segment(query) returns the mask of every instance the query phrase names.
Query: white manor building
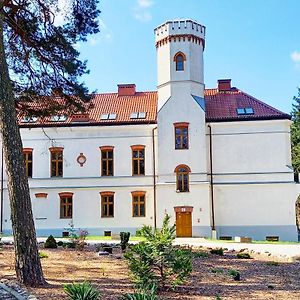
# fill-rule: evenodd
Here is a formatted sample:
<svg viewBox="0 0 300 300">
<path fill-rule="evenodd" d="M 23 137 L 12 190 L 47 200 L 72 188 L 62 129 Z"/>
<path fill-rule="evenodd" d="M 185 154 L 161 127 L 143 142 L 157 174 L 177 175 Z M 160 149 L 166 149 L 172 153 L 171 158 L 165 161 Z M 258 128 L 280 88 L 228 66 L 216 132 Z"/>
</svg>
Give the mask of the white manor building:
<svg viewBox="0 0 300 300">
<path fill-rule="evenodd" d="M 38 236 L 56 235 L 60 237 L 72 221 L 76 228 L 84 228 L 92 235 L 103 235 L 106 230 L 116 235 L 121 231 L 130 231 L 133 235 L 143 224 L 160 227 L 165 213 L 169 214 L 176 223 L 178 237 L 209 237 L 228 238 L 236 236 L 246 236 L 261 240 L 277 237 L 281 240 L 297 240 L 295 207 L 299 186 L 295 184 L 291 164 L 290 133 L 290 116 L 231 86 L 231 79 L 218 80 L 218 87 L 205 90 L 203 68 L 203 53 L 205 45 L 205 27 L 191 20 L 167 22 L 155 29 L 155 39 L 157 51 L 158 91 L 138 92 L 134 84 L 118 84 L 118 92 L 98 94 L 92 99 L 93 106 L 87 113 L 69 116 L 54 116 L 50 118 L 19 118 L 26 166 L 30 186 L 35 223 Z M 3 205 L 1 224 L 4 233 L 11 232 L 10 212 L 6 184 L 4 175 Z"/>
</svg>

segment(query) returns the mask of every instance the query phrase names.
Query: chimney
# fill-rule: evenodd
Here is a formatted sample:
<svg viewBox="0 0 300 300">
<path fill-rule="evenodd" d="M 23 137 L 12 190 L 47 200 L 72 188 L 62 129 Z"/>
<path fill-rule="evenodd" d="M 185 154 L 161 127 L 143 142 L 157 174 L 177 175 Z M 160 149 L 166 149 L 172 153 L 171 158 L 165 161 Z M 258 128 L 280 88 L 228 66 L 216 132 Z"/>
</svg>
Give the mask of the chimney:
<svg viewBox="0 0 300 300">
<path fill-rule="evenodd" d="M 118 84 L 118 96 L 131 96 L 135 95 L 136 91 L 136 85 L 134 84 Z"/>
<path fill-rule="evenodd" d="M 218 82 L 218 89 L 219 93 L 221 91 L 230 91 L 231 89 L 231 79 L 219 79 Z"/>
</svg>

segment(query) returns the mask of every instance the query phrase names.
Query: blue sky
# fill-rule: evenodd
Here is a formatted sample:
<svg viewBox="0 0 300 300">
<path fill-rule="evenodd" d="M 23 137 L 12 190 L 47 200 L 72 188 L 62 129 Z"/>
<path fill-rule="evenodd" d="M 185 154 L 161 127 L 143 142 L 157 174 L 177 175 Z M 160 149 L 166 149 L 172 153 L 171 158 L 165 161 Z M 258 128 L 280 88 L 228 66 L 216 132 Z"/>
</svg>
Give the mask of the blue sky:
<svg viewBox="0 0 300 300">
<path fill-rule="evenodd" d="M 204 69 L 205 83 L 207 88 L 215 87 L 217 79 L 226 78 L 232 78 L 232 85 L 285 112 L 290 112 L 292 105 L 292 97 L 297 94 L 297 88 L 300 84 L 300 0 L 253 0 L 249 1 L 237 0 L 110 0 L 100 0 L 101 18 L 101 32 L 89 38 L 88 42 L 77 46 L 83 58 L 87 59 L 90 72 L 84 79 L 88 87 L 99 92 L 116 92 L 118 83 L 135 83 L 138 91 L 156 90 L 157 77 L 156 70 L 156 52 L 153 29 L 168 19 L 191 18 L 206 26 L 206 46 L 204 54 Z"/>
</svg>

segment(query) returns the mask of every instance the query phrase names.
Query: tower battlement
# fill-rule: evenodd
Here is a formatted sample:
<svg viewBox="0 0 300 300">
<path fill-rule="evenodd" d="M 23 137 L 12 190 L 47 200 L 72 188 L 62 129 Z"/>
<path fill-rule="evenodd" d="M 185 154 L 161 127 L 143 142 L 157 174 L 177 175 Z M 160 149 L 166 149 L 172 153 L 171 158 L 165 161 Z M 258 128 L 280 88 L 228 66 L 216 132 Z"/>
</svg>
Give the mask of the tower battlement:
<svg viewBox="0 0 300 300">
<path fill-rule="evenodd" d="M 169 36 L 184 35 L 192 35 L 199 38 L 203 40 L 205 39 L 205 26 L 203 26 L 195 21 L 188 19 L 184 19 L 186 20 L 177 20 L 167 21 L 154 29 L 155 37 L 155 41 L 156 43 Z"/>
</svg>

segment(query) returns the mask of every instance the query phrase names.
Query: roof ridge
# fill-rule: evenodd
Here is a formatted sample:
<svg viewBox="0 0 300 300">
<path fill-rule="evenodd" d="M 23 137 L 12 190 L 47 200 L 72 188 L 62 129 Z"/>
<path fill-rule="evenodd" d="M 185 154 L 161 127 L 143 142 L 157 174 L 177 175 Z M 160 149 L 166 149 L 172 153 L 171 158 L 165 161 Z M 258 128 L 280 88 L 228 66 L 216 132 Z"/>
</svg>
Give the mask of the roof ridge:
<svg viewBox="0 0 300 300">
<path fill-rule="evenodd" d="M 236 89 L 246 96 L 251 99 L 272 110 L 278 113 L 283 114 L 289 116 L 290 116 L 289 114 L 279 110 L 280 109 L 277 109 L 270 105 L 254 97 L 243 91 L 239 89 Z"/>
</svg>

